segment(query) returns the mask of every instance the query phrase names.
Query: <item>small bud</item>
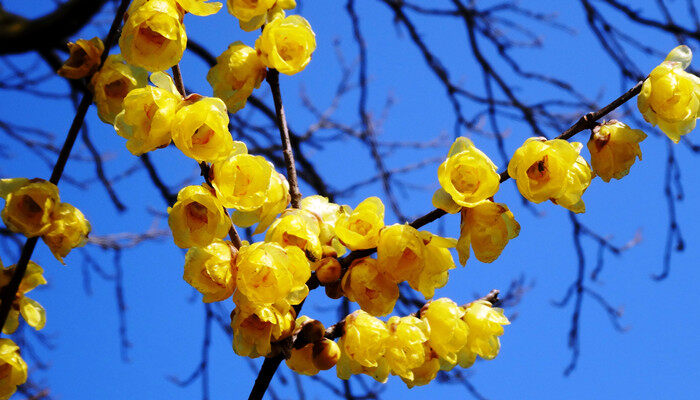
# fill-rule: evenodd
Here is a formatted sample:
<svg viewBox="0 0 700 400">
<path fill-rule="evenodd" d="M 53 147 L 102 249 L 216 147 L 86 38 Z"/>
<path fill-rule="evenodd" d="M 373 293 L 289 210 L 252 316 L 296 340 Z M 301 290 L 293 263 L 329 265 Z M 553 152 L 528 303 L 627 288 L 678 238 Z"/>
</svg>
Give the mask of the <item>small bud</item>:
<svg viewBox="0 0 700 400">
<path fill-rule="evenodd" d="M 297 338 L 298 342 L 304 344 L 313 343 L 318 341 L 322 339 L 325 333 L 325 328 L 321 322 L 313 319 L 309 319 L 302 324 L 299 332 Z"/>
<path fill-rule="evenodd" d="M 313 362 L 316 367 L 321 370 L 327 370 L 335 366 L 340 356 L 340 349 L 336 342 L 325 338 L 314 343 L 312 357 Z"/>
<path fill-rule="evenodd" d="M 331 283 L 336 282 L 341 278 L 342 267 L 337 259 L 332 257 L 326 257 L 316 262 L 312 268 L 316 271 L 317 277 L 319 281 L 323 285 Z"/>
<path fill-rule="evenodd" d="M 336 282 L 329 284 L 325 285 L 325 291 L 327 296 L 332 299 L 338 299 L 342 297 L 343 293 L 340 282 Z"/>
<path fill-rule="evenodd" d="M 325 257 L 334 257 L 334 258 L 338 256 L 338 254 L 337 250 L 333 247 L 328 245 L 323 245 L 322 248 L 322 256 Z"/>
</svg>

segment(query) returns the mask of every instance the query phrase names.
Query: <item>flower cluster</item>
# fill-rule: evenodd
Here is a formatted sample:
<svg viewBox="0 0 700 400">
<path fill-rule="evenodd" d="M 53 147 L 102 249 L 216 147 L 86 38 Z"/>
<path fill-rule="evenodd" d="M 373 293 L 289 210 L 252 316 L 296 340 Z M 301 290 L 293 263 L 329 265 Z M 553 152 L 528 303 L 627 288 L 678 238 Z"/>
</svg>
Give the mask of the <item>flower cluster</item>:
<svg viewBox="0 0 700 400">
<path fill-rule="evenodd" d="M 294 0 L 227 0 L 227 8 L 245 32 L 263 28 L 253 48 L 237 40 L 218 56 L 207 76 L 214 97 L 184 93 L 182 82 L 175 83 L 164 70 L 178 65 L 188 43 L 183 20 L 186 13 L 202 16 L 217 13 L 223 4 L 204 0 L 134 0 L 127 12 L 119 43 L 122 55 L 111 55 L 97 72 L 103 48 L 100 40 L 80 40 L 69 46 L 71 56 L 59 73 L 73 79 L 88 77 L 100 118 L 113 126 L 132 154 L 138 156 L 173 144 L 182 154 L 200 164 L 206 183 L 183 187 L 167 213 L 175 245 L 186 250 L 183 279 L 201 294 L 204 303 L 232 300 L 231 326 L 234 353 L 253 358 L 283 355 L 290 370 L 310 376 L 335 366 L 338 377 L 347 379 L 354 374 L 366 374 L 381 382 L 396 374 L 410 387 L 428 384 L 440 370 L 471 366 L 478 356 L 489 361 L 498 355 L 503 326 L 510 323 L 501 310 L 484 299 L 462 306 L 446 298 L 429 301 L 414 315 L 378 320 L 394 311 L 402 282 L 431 299 L 448 281 L 450 270 L 456 268 L 451 248 L 464 266 L 472 253 L 480 262 L 493 263 L 521 230 L 508 205 L 494 201 L 503 180 L 513 177 L 522 196 L 533 203 L 552 202 L 578 214 L 586 210 L 582 197 L 595 175 L 606 181 L 625 176 L 641 153 L 639 144 L 647 135 L 615 120 L 595 125 L 587 147 L 591 155 L 591 165 L 579 154 L 584 145 L 563 139 L 528 138 L 515 152 L 504 173 L 466 137 L 457 138 L 436 173 L 440 186 L 432 198 L 435 207 L 461 217 L 459 238 L 440 237 L 410 224 L 385 225 L 385 206 L 378 197 L 368 197 L 353 208 L 316 195 L 304 198 L 290 210 L 289 182 L 265 157 L 249 153 L 246 144 L 234 140 L 229 130 L 229 113 L 239 112 L 267 75 L 271 85 L 279 73 L 291 75 L 305 70 L 316 47 L 315 34 L 304 17 L 284 14 L 297 6 Z M 0 183 L 0 195 L 8 201 L 1 216 L 11 230 L 43 238 L 59 260 L 84 241 L 90 226 L 77 209 L 59 201 L 57 188 L 45 181 L 11 180 Z M 659 127 L 675 141 L 693 129 L 700 114 L 700 79 L 685 71 L 691 59 L 690 49 L 681 45 L 645 81 L 637 103 L 646 120 Z M 361 308 L 327 331 L 319 321 L 297 314 L 310 289 L 321 285 L 334 300 L 344 296 Z M 23 294 L 44 282 L 41 268 L 31 263 L 4 331 L 16 328 L 20 313 L 29 324 L 40 330 L 45 321 L 43 308 Z M 0 353 L 14 375 L 7 388 L 26 380 L 26 368 L 13 343 L 1 342 Z M 241 242 L 234 227 L 254 227 L 254 234 L 265 234 L 260 242 Z M 12 275 L 12 266 L 0 276 L 5 281 Z"/>
<path fill-rule="evenodd" d="M 445 297 L 427 303 L 416 316 L 392 317 L 385 323 L 361 310 L 352 313 L 344 320 L 344 333 L 338 342 L 340 354 L 336 370 L 339 378 L 346 379 L 355 374 L 366 374 L 381 382 L 385 382 L 390 374 L 399 376 L 409 387 L 424 385 L 434 379 L 439 370 L 449 371 L 458 364 L 466 369 L 473 364 L 477 355 L 484 359 L 490 360 L 496 357 L 500 349 L 499 337 L 503 334 L 503 325 L 510 324 L 501 309 L 492 307 L 488 301 L 479 300 L 462 307 Z"/>
<path fill-rule="evenodd" d="M 73 248 L 83 246 L 86 242 L 91 229 L 90 223 L 79 210 L 70 204 L 61 202 L 57 186 L 42 179 L 13 178 L 0 180 L 0 198 L 5 199 L 5 205 L 1 213 L 2 219 L 9 230 L 22 234 L 29 238 L 40 236 L 56 258 L 63 264 L 63 260 Z"/>
</svg>

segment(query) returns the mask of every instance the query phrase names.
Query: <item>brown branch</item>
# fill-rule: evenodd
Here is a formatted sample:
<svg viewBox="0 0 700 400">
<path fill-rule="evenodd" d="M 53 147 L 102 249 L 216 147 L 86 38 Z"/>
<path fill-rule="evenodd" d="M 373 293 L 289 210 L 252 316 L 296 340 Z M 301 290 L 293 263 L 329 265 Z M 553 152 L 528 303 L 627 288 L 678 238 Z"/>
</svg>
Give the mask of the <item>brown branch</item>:
<svg viewBox="0 0 700 400">
<path fill-rule="evenodd" d="M 13 54 L 65 46 L 65 40 L 79 31 L 97 14 L 106 2 L 106 0 L 69 0 L 50 13 L 42 17 L 32 20 L 4 11 L 0 6 L 0 54 Z M 104 48 L 109 49 L 112 43 Z"/>
<path fill-rule="evenodd" d="M 14 273 L 9 283 L 0 292 L 0 326 L 4 326 L 11 307 L 19 286 L 23 278 L 39 237 L 33 237 L 26 240 Z M 57 185 L 61 177 L 73 146 L 81 129 L 87 111 L 92 102 L 92 94 L 84 94 L 65 140 L 57 161 L 54 167 L 50 178 L 50 182 Z M 105 48 L 108 50 L 116 39 L 123 16 L 129 3 L 129 0 L 122 0 L 114 18 L 105 42 Z M 101 65 L 103 64 L 107 56 L 108 51 L 104 51 L 101 58 Z"/>
<path fill-rule="evenodd" d="M 289 191 L 291 198 L 291 206 L 294 208 L 300 208 L 301 196 L 298 185 L 297 174 L 290 136 L 284 111 L 279 83 L 279 73 L 276 69 L 269 68 L 267 74 L 266 79 L 271 89 L 275 106 L 276 116 L 276 123 L 279 129 L 287 172 L 287 178 L 290 186 Z"/>
</svg>

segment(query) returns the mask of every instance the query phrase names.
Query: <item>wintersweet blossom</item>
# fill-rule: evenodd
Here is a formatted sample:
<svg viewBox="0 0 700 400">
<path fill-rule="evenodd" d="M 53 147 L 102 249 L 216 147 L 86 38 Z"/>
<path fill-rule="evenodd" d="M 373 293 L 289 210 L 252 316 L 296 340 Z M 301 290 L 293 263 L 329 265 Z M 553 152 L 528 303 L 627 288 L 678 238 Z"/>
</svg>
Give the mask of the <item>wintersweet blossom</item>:
<svg viewBox="0 0 700 400">
<path fill-rule="evenodd" d="M 524 197 L 533 202 L 538 203 L 549 200 L 564 207 L 573 212 L 580 213 L 585 212 L 585 205 L 581 198 L 592 178 L 592 172 L 589 165 L 579 154 L 582 147 L 581 143 L 575 142 L 571 143 L 561 139 L 547 140 L 543 138 L 528 138 L 522 146 L 515 153 L 508 164 L 508 174 L 516 181 L 519 191 Z"/>
<path fill-rule="evenodd" d="M 694 129 L 700 114 L 700 78 L 686 71 L 692 60 L 692 52 L 688 46 L 683 45 L 675 48 L 670 52 L 664 62 L 655 68 L 644 82 L 640 93 L 637 98 L 637 105 L 645 120 L 653 126 L 658 126 L 673 142 L 678 143 L 681 137 Z"/>
</svg>

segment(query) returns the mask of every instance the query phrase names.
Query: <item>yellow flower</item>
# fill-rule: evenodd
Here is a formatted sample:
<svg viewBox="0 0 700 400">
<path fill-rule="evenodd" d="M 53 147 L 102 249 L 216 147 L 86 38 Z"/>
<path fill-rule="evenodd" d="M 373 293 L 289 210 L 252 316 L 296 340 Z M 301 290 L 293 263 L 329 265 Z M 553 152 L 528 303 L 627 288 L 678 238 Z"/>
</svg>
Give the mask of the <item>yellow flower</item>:
<svg viewBox="0 0 700 400">
<path fill-rule="evenodd" d="M 284 10 L 292 9 L 296 7 L 296 0 L 227 0 L 228 11 L 239 20 L 240 28 L 247 32 L 250 32 L 259 29 L 264 24 L 276 18 L 284 15 Z"/>
<path fill-rule="evenodd" d="M 220 202 L 213 193 L 213 189 L 204 184 L 200 186 L 187 186 L 178 193 L 177 201 L 169 211 L 168 223 L 173 234 L 173 238 L 176 245 L 181 248 L 198 247 L 205 247 L 215 239 L 220 239 L 225 237 L 231 227 L 231 221 Z"/>
<path fill-rule="evenodd" d="M 341 284 L 343 292 L 349 300 L 357 302 L 363 310 L 372 315 L 379 316 L 383 316 L 391 313 L 399 296 L 399 289 L 396 283 L 393 282 L 380 271 L 377 260 L 366 257 L 353 262 L 344 276 Z"/>
<path fill-rule="evenodd" d="M 490 263 L 496 260 L 503 250 L 508 242 L 519 235 L 520 226 L 507 206 L 501 203 L 486 202 L 472 208 L 464 208 L 461 213 L 460 237 L 456 246 L 461 264 L 465 266 L 470 254 L 470 245 L 478 261 Z"/>
<path fill-rule="evenodd" d="M 386 349 L 385 357 L 389 364 L 392 374 L 397 375 L 403 378 L 410 380 L 414 379 L 413 369 L 421 367 L 424 363 L 430 350 L 426 345 L 430 334 L 430 330 L 428 324 L 424 321 L 413 316 L 400 317 L 394 316 L 389 319 L 387 326 L 390 334 L 385 343 Z"/>
<path fill-rule="evenodd" d="M 171 128 L 173 119 L 182 99 L 172 83 L 171 79 L 167 74 L 160 72 L 152 74 L 151 79 L 158 87 L 148 86 L 132 90 L 123 100 L 123 110 L 115 117 L 114 126 L 118 135 L 127 139 L 126 147 L 134 155 L 139 156 L 147 152 L 160 148 L 167 147 L 171 141 Z"/>
<path fill-rule="evenodd" d="M 264 232 L 272 223 L 277 216 L 288 207 L 291 197 L 289 194 L 289 185 L 286 179 L 283 175 L 273 171 L 270 178 L 270 185 L 266 193 L 266 198 L 261 206 L 250 211 L 243 211 L 235 210 L 231 217 L 235 225 L 242 227 L 249 227 L 257 223 L 258 224 L 253 234 L 258 234 Z"/>
<path fill-rule="evenodd" d="M 214 96 L 223 99 L 230 113 L 234 113 L 243 108 L 246 104 L 248 97 L 252 94 L 253 90 L 260 87 L 262 81 L 265 77 L 266 69 L 255 50 L 239 41 L 230 44 L 228 49 L 217 58 L 217 63 L 208 71 L 207 80 L 213 88 Z"/>
<path fill-rule="evenodd" d="M 506 325 L 510 324 L 509 320 L 503 315 L 503 310 L 499 308 L 493 308 L 489 302 L 482 300 L 478 300 L 471 303 L 466 307 L 466 311 L 463 318 L 469 327 L 469 334 L 466 344 L 459 354 L 459 363 L 463 368 L 467 368 L 471 366 L 475 360 L 476 355 L 488 360 L 494 359 L 497 356 L 500 349 L 500 342 L 498 336 L 502 335 L 504 331 L 502 325 Z"/>
<path fill-rule="evenodd" d="M 697 120 L 700 116 L 700 78 L 684 70 L 690 65 L 692 58 L 692 53 L 689 47 L 683 45 L 677 47 L 670 52 L 665 61 L 655 68 L 644 82 L 641 91 L 637 99 L 638 108 L 645 120 L 654 126 L 658 126 L 673 142 L 678 143 L 681 136 L 687 134 L 695 128 Z"/>
<path fill-rule="evenodd" d="M 101 57 L 105 47 L 99 37 L 95 37 L 89 40 L 79 39 L 74 43 L 68 42 L 69 58 L 57 72 L 61 76 L 70 79 L 81 79 L 90 76 L 96 72 L 100 65 Z"/>
<path fill-rule="evenodd" d="M 2 338 L 0 341 L 0 399 L 9 399 L 15 392 L 18 386 L 25 383 L 27 379 L 27 365 L 21 356 L 19 347 L 10 339 Z"/>
<path fill-rule="evenodd" d="M 337 204 L 329 202 L 328 198 L 318 195 L 313 195 L 301 199 L 301 208 L 315 214 L 321 222 L 321 232 L 319 236 L 322 245 L 332 247 L 337 256 L 341 256 L 345 253 L 346 249 L 338 239 L 335 232 L 335 226 L 338 218 L 344 214 L 343 208 Z M 324 256 L 326 255 L 324 251 Z"/>
<path fill-rule="evenodd" d="M 6 321 L 2 329 L 2 333 L 9 334 L 14 333 L 19 324 L 20 313 L 28 325 L 33 327 L 37 330 L 41 330 L 45 326 L 46 320 L 46 316 L 44 308 L 36 301 L 26 297 L 26 294 L 38 286 L 48 283 L 43 276 L 43 270 L 40 266 L 29 260 L 25 274 L 20 284 Z M 7 286 L 15 272 L 16 264 L 7 268 L 3 267 L 0 276 L 0 287 Z"/>
<path fill-rule="evenodd" d="M 489 158 L 482 152 L 467 138 L 459 137 L 451 147 L 447 159 L 438 167 L 438 178 L 441 185 L 433 198 L 433 205 L 448 212 L 453 213 L 458 211 L 460 207 L 472 207 L 479 204 L 492 196 L 498 191 L 500 179 L 497 168 Z"/>
<path fill-rule="evenodd" d="M 275 243 L 260 242 L 246 246 L 242 246 L 236 259 L 236 265 L 238 269 L 237 278 L 237 286 L 239 291 L 253 303 L 260 304 L 270 304 L 285 300 L 292 304 L 298 304 L 308 295 L 308 288 L 305 283 L 309 278 L 311 273 L 309 263 L 303 252 L 297 247 L 291 246 L 284 248 Z"/>
<path fill-rule="evenodd" d="M 203 16 L 207 16 L 215 14 L 222 8 L 223 4 L 218 2 L 207 2 L 210 0 L 176 0 L 179 6 L 186 11 L 194 15 Z"/>
<path fill-rule="evenodd" d="M 395 283 L 416 279 L 423 268 L 424 262 L 424 244 L 422 239 L 416 229 L 407 224 L 394 224 L 381 230 L 379 241 L 377 247 L 378 266 L 381 272 L 386 275 L 389 279 Z"/>
<path fill-rule="evenodd" d="M 519 191 L 524 197 L 533 202 L 538 203 L 549 200 L 564 207 L 573 212 L 580 213 L 585 212 L 585 206 L 581 198 L 592 178 L 592 173 L 588 164 L 579 154 L 582 144 L 577 142 L 571 143 L 560 139 L 546 140 L 542 138 L 528 138 L 521 147 L 517 149 L 508 166 L 508 174 L 516 180 Z"/>
<path fill-rule="evenodd" d="M 361 202 L 353 211 L 347 206 L 343 206 L 344 214 L 338 217 L 335 227 L 336 234 L 342 243 L 352 250 L 369 249 L 377 246 L 379 239 L 380 230 L 384 227 L 384 219 L 385 207 L 379 198 L 375 197 L 370 197 Z"/>
<path fill-rule="evenodd" d="M 292 307 L 286 303 L 279 303 L 271 305 L 260 305 L 244 302 L 246 304 L 238 304 L 231 314 L 231 327 L 233 331 L 233 349 L 237 355 L 255 358 L 268 355 L 271 350 L 271 342 L 279 341 L 291 335 L 295 325 L 295 313 Z"/>
<path fill-rule="evenodd" d="M 457 240 L 450 238 L 444 238 L 430 233 L 426 231 L 419 231 L 424 244 L 424 263 L 420 273 L 408 281 L 409 285 L 414 289 L 420 291 L 427 300 L 434 296 L 435 289 L 443 287 L 447 283 L 449 276 L 448 270 L 455 268 L 454 260 L 449 250 L 457 245 Z"/>
<path fill-rule="evenodd" d="M 185 155 L 198 161 L 215 162 L 225 160 L 236 150 L 233 139 L 228 129 L 229 119 L 225 105 L 221 99 L 207 97 L 199 100 L 192 104 L 181 107 L 175 115 L 172 127 L 172 138 L 174 143 Z"/>
<path fill-rule="evenodd" d="M 66 257 L 73 248 L 85 246 L 87 238 L 91 230 L 91 226 L 80 210 L 67 203 L 60 203 L 55 207 L 51 217 L 51 225 L 47 233 L 42 236 L 43 240 L 57 259 L 64 265 L 63 257 Z"/>
<path fill-rule="evenodd" d="M 147 82 L 147 73 L 144 69 L 126 64 L 121 55 L 117 54 L 108 56 L 103 66 L 98 72 L 94 74 L 91 80 L 91 85 L 94 95 L 94 101 L 97 107 L 97 112 L 100 119 L 106 123 L 113 125 L 116 116 L 123 110 L 123 102 L 128 93 L 134 89 L 146 86 Z"/>
<path fill-rule="evenodd" d="M 341 348 L 348 356 L 361 365 L 369 367 L 377 367 L 379 359 L 383 357 L 386 349 L 386 341 L 389 336 L 389 331 L 385 323 L 378 319 L 361 310 L 357 310 L 346 317 L 344 326 L 343 345 Z"/>
<path fill-rule="evenodd" d="M 284 247 L 289 246 L 296 246 L 315 259 L 321 258 L 322 252 L 321 244 L 319 239 L 320 229 L 320 225 L 318 220 L 315 215 L 305 210 L 299 209 L 293 209 L 284 212 L 283 215 L 270 226 L 265 237 L 265 242 L 274 242 L 279 244 Z"/>
<path fill-rule="evenodd" d="M 242 153 L 234 155 L 223 161 L 214 163 L 210 171 L 212 184 L 224 206 L 228 208 L 234 208 L 241 211 L 253 211 L 263 206 L 266 202 L 273 178 L 274 167 L 261 156 L 255 156 Z"/>
<path fill-rule="evenodd" d="M 419 367 L 412 369 L 413 379 L 407 379 L 402 376 L 402 379 L 409 389 L 418 386 L 422 386 L 426 385 L 436 378 L 437 374 L 441 368 L 439 357 L 432 351 L 427 351 L 426 357 L 424 363 Z"/>
<path fill-rule="evenodd" d="M 205 247 L 193 247 L 186 253 L 183 279 L 203 295 L 203 302 L 208 303 L 225 300 L 233 294 L 236 286 L 235 252 L 231 243 L 216 239 Z"/>
<path fill-rule="evenodd" d="M 345 318 L 344 334 L 337 343 L 341 351 L 341 355 L 336 366 L 336 373 L 339 378 L 347 380 L 351 375 L 363 373 L 368 374 L 378 381 L 385 382 L 390 372 L 389 365 L 384 355 L 386 348 L 385 344 L 389 336 L 388 330 L 385 323 L 361 310 L 357 310 Z"/>
<path fill-rule="evenodd" d="M 643 131 L 631 128 L 623 123 L 615 120 L 611 120 L 595 127 L 587 145 L 588 149 L 591 154 L 591 165 L 594 173 L 606 182 L 609 182 L 611 178 L 620 179 L 628 174 L 631 167 L 634 163 L 636 158 L 642 159 L 642 154 L 639 143 L 644 140 L 647 136 Z"/>
<path fill-rule="evenodd" d="M 311 56 L 316 47 L 315 35 L 307 20 L 297 14 L 284 18 L 275 18 L 265 26 L 261 35 L 256 41 L 255 47 L 259 54 L 263 63 L 269 68 L 273 68 L 284 74 L 293 75 L 303 70 L 311 60 Z"/>
<path fill-rule="evenodd" d="M 228 11 L 235 17 L 242 22 L 250 21 L 250 20 L 266 14 L 268 10 L 274 6 L 276 0 L 227 0 Z"/>
<path fill-rule="evenodd" d="M 180 61 L 187 44 L 187 38 L 181 15 L 174 0 L 151 0 L 146 2 L 142 1 L 131 5 L 119 40 L 119 44 L 122 54 L 128 63 L 145 69 L 152 72 L 165 70 L 175 65 Z"/>
<path fill-rule="evenodd" d="M 2 218 L 7 228 L 14 232 L 21 233 L 28 237 L 40 236 L 48 232 L 51 226 L 51 216 L 60 199 L 57 186 L 42 179 L 36 179 L 28 180 L 24 178 L 0 179 L 0 192 L 6 203 L 1 213 Z"/>
<path fill-rule="evenodd" d="M 462 318 L 466 312 L 451 300 L 446 298 L 441 298 L 427 303 L 420 311 L 421 319 L 428 323 L 430 331 L 429 343 L 431 347 L 439 357 L 449 363 L 453 364 L 457 362 L 457 354 L 461 348 L 465 345 L 469 331 L 469 327 Z"/>
</svg>

